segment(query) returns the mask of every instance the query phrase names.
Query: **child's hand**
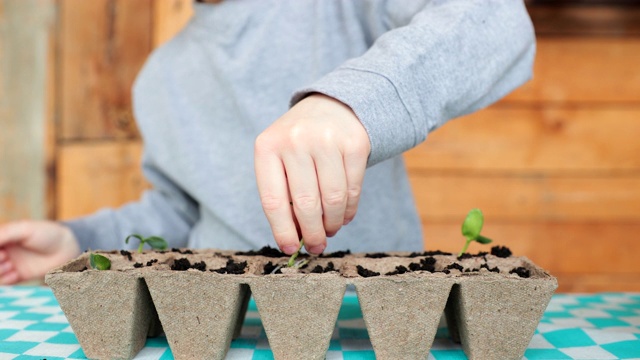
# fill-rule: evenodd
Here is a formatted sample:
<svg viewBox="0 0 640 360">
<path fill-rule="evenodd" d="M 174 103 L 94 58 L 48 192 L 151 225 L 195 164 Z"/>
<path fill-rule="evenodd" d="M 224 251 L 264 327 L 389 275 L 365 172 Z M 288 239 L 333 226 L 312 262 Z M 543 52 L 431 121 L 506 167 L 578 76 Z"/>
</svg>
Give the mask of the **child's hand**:
<svg viewBox="0 0 640 360">
<path fill-rule="evenodd" d="M 350 108 L 337 100 L 320 94 L 314 94 L 303 99 L 258 136 L 255 146 L 255 168 L 262 205 L 279 247 L 287 254 L 291 254 L 297 250 L 301 235 L 304 239 L 305 246 L 310 253 L 318 254 L 326 248 L 326 237 L 335 235 L 341 227 L 351 221 L 355 216 L 360 196 L 363 179 L 370 150 L 370 141 L 363 126 Z"/>
<path fill-rule="evenodd" d="M 26 220 L 0 225 L 0 285 L 12 284 L 23 281 L 41 278 L 50 270 L 78 256 L 80 252 L 79 246 L 71 230 L 65 226 L 53 221 L 33 221 Z"/>
</svg>

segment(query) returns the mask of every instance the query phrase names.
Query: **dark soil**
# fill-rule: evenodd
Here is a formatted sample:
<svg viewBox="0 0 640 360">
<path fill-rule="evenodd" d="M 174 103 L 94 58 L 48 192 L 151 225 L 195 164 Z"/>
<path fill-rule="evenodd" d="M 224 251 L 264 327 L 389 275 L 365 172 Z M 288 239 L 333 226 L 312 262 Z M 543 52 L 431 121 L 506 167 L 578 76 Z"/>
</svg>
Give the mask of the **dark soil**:
<svg viewBox="0 0 640 360">
<path fill-rule="evenodd" d="M 449 270 L 454 269 L 456 269 L 460 271 L 463 271 L 464 267 L 457 263 L 452 263 L 445 268 Z"/>
<path fill-rule="evenodd" d="M 146 264 L 146 266 L 152 266 L 153 264 L 158 262 L 158 259 L 153 259 L 149 260 Z"/>
<path fill-rule="evenodd" d="M 272 263 L 273 262 L 269 262 L 263 266 L 263 274 L 266 275 L 270 275 L 277 267 L 278 266 Z M 278 269 L 275 273 L 275 274 L 279 274 L 281 273 L 280 269 Z"/>
<path fill-rule="evenodd" d="M 244 274 L 245 270 L 247 266 L 247 261 L 240 262 L 236 262 L 232 259 L 228 259 L 226 266 L 218 269 L 211 269 L 210 271 L 219 273 L 220 274 L 236 274 L 234 275 Z"/>
<path fill-rule="evenodd" d="M 514 273 L 523 278 L 529 278 L 530 276 L 530 271 L 523 267 L 519 267 L 510 271 L 510 275 Z"/>
<path fill-rule="evenodd" d="M 426 256 L 445 255 L 452 255 L 452 253 L 440 251 L 441 250 L 435 250 L 435 251 L 415 252 L 414 252 L 407 256 L 410 257 L 419 257 Z"/>
<path fill-rule="evenodd" d="M 132 261 L 132 257 L 131 252 L 130 252 L 126 250 L 120 250 L 120 254 L 127 257 L 129 261 Z"/>
<path fill-rule="evenodd" d="M 430 256 L 423 259 L 421 259 L 419 263 L 410 263 L 408 268 L 412 271 L 428 271 L 432 273 L 435 271 L 435 267 L 436 259 Z"/>
<path fill-rule="evenodd" d="M 385 258 L 390 256 L 389 254 L 381 252 L 377 252 L 379 253 L 369 253 L 365 254 L 365 257 L 368 258 L 375 258 L 373 259 L 380 258 Z"/>
<path fill-rule="evenodd" d="M 491 248 L 491 254 L 498 257 L 502 258 L 506 258 L 511 257 L 512 253 L 508 247 L 504 246 L 495 246 Z"/>
<path fill-rule="evenodd" d="M 289 256 L 285 254 L 277 249 L 273 248 L 269 246 L 265 246 L 258 251 L 252 250 L 244 252 L 236 252 L 235 255 L 248 256 L 255 256 L 257 255 L 274 258 L 285 257 Z"/>
<path fill-rule="evenodd" d="M 332 253 L 322 254 L 318 256 L 321 258 L 342 258 L 346 255 L 350 255 L 351 253 L 350 249 L 345 251 L 337 251 Z"/>
<path fill-rule="evenodd" d="M 309 272 L 312 273 L 325 273 L 335 271 L 337 271 L 337 269 L 335 269 L 333 262 L 329 262 L 326 267 L 323 268 L 321 265 L 317 265 Z"/>
<path fill-rule="evenodd" d="M 366 277 L 370 277 L 379 276 L 380 274 L 379 272 L 375 272 L 365 268 L 360 265 L 357 265 L 357 271 L 359 275 L 366 278 Z"/>
<path fill-rule="evenodd" d="M 195 269 L 201 271 L 205 271 L 206 269 L 206 265 L 204 261 L 199 262 L 197 263 L 191 264 L 189 260 L 185 258 L 180 258 L 182 259 L 176 259 L 171 267 L 171 270 L 181 271 L 185 271 L 189 269 Z"/>
<path fill-rule="evenodd" d="M 143 264 L 138 262 L 137 262 L 133 264 L 134 268 L 139 268 L 143 267 Z"/>
<path fill-rule="evenodd" d="M 399 265 L 400 266 L 396 266 L 396 270 L 391 272 L 386 273 L 385 275 L 394 275 L 403 274 L 410 271 L 405 266 Z"/>
<path fill-rule="evenodd" d="M 193 251 L 189 249 L 183 250 L 177 248 L 173 248 L 172 247 L 171 252 L 176 252 L 182 254 L 193 254 Z"/>
<path fill-rule="evenodd" d="M 498 267 L 489 268 L 489 266 L 485 263 L 480 266 L 481 269 L 484 268 L 491 272 L 500 273 L 500 271 Z"/>
<path fill-rule="evenodd" d="M 79 270 L 79 272 L 83 272 L 89 269 L 85 266 L 83 268 Z"/>
</svg>

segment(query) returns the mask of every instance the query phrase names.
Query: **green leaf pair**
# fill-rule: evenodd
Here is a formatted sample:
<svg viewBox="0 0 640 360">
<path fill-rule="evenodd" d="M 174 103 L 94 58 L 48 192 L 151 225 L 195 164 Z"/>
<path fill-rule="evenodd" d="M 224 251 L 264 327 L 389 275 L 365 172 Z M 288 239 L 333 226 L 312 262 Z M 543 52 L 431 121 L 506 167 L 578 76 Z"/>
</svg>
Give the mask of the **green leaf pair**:
<svg viewBox="0 0 640 360">
<path fill-rule="evenodd" d="M 492 240 L 480 234 L 483 226 L 484 218 L 482 213 L 480 209 L 472 209 L 467 215 L 462 225 L 462 232 L 463 236 L 467 239 L 465 244 L 463 248 L 458 255 L 459 257 L 466 252 L 470 243 L 474 241 L 478 242 L 482 244 L 488 244 L 492 242 Z"/>
<path fill-rule="evenodd" d="M 152 249 L 157 250 L 165 250 L 168 248 L 168 244 L 164 238 L 156 236 L 152 236 L 145 238 L 143 236 L 136 234 L 132 234 L 125 239 L 125 243 L 129 243 L 129 238 L 137 238 L 140 242 L 138 249 L 138 253 L 142 253 L 143 249 L 145 243 L 149 245 Z"/>
</svg>

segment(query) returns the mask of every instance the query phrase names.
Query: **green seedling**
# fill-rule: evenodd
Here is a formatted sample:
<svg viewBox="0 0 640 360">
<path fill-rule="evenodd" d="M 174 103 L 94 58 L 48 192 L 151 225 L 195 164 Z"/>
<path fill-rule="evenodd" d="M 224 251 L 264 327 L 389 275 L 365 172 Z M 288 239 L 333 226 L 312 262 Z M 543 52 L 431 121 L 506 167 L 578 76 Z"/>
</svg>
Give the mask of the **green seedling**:
<svg viewBox="0 0 640 360">
<path fill-rule="evenodd" d="M 480 234 L 483 226 L 484 218 L 481 210 L 477 209 L 472 209 L 468 214 L 465 219 L 462 225 L 462 235 L 466 238 L 466 242 L 464 246 L 458 255 L 458 257 L 462 256 L 467 250 L 470 243 L 474 241 L 478 242 L 482 244 L 488 244 L 492 242 L 492 240 Z"/>
<path fill-rule="evenodd" d="M 152 236 L 145 238 L 143 236 L 136 234 L 132 234 L 125 239 L 125 243 L 129 244 L 129 239 L 133 237 L 139 240 L 140 242 L 138 249 L 138 253 L 142 253 L 145 242 L 154 250 L 166 250 L 168 247 L 167 241 L 162 238 L 157 236 Z"/>
<path fill-rule="evenodd" d="M 295 253 L 292 254 L 287 264 L 287 267 L 299 268 L 305 265 L 310 261 L 308 260 L 304 260 L 297 262 L 295 261 L 298 256 L 299 256 L 300 252 L 300 251 L 304 245 L 304 239 L 301 239 L 300 242 L 298 249 Z"/>
<path fill-rule="evenodd" d="M 109 270 L 111 266 L 111 264 L 110 260 L 106 257 L 102 255 L 91 253 L 90 256 L 90 264 L 91 268 L 98 270 Z"/>
</svg>

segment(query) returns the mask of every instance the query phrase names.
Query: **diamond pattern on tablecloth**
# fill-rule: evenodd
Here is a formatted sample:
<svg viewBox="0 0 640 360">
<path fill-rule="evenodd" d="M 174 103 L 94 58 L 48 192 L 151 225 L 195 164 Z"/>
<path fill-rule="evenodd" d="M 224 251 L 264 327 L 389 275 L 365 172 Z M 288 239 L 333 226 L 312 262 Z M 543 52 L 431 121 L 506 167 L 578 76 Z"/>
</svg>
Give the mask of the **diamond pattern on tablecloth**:
<svg viewBox="0 0 640 360">
<path fill-rule="evenodd" d="M 640 296 L 631 294 L 569 295 L 560 294 L 553 297 L 525 354 L 525 359 L 623 359 L 640 359 Z M 85 359 L 84 354 L 49 288 L 0 287 L 0 359 L 40 359 L 45 357 L 49 359 Z M 356 295 L 347 293 L 342 306 L 338 322 L 331 339 L 327 359 L 375 359 Z M 231 342 L 228 359 L 273 359 L 257 309 L 251 301 L 241 337 Z M 447 328 L 440 327 L 434 341 L 429 360 L 466 359 L 459 345 L 449 340 Z M 173 358 L 165 337 L 148 339 L 145 349 L 135 358 L 139 360 L 168 360 Z"/>
<path fill-rule="evenodd" d="M 572 359 L 589 360 L 614 360 L 618 359 L 616 356 L 598 346 L 592 346 L 588 347 L 568 347 L 559 350 L 566 354 Z"/>
<path fill-rule="evenodd" d="M 7 341 L 27 341 L 44 342 L 51 338 L 58 333 L 54 331 L 39 331 L 21 330 L 4 340 Z"/>
</svg>

